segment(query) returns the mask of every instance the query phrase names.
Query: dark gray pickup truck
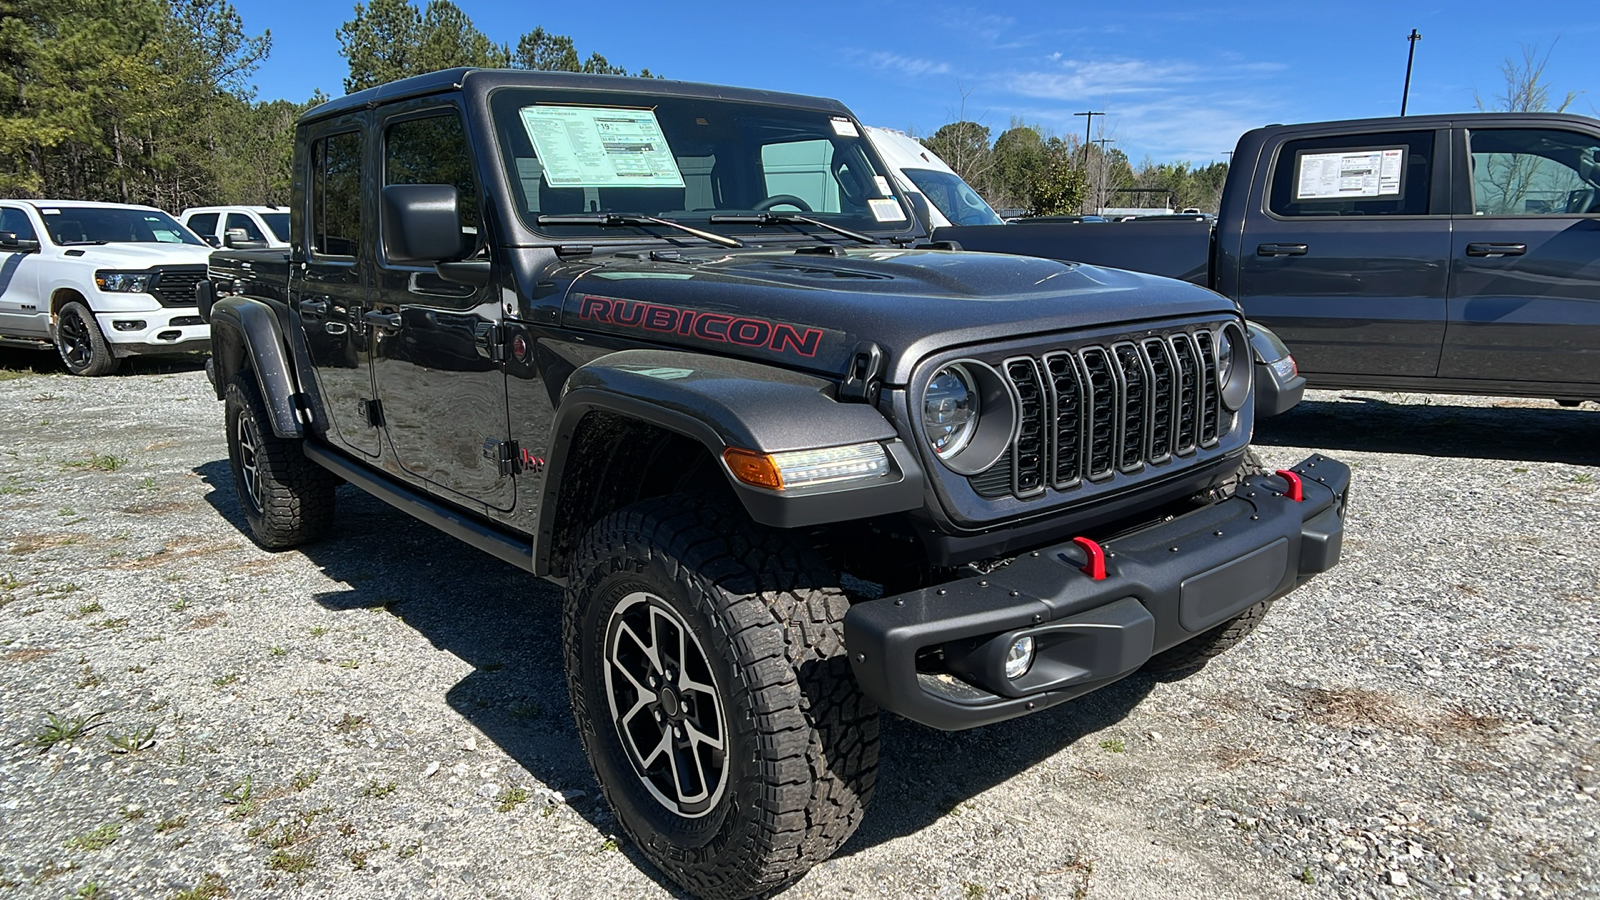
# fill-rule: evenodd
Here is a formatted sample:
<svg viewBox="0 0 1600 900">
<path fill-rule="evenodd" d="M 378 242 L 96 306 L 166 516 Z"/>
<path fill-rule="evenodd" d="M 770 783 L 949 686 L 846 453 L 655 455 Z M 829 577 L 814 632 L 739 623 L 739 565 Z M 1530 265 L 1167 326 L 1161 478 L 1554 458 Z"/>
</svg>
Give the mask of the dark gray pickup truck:
<svg viewBox="0 0 1600 900">
<path fill-rule="evenodd" d="M 1250 319 L 1267 325 L 1285 341 L 1312 387 L 1409 389 L 1439 392 L 1551 397 L 1568 404 L 1600 397 L 1600 121 L 1575 115 L 1520 113 L 1410 117 L 1266 127 L 1246 133 L 1238 142 L 1216 223 L 1198 217 L 1101 223 L 947 227 L 933 235 L 966 248 L 1068 259 L 1183 278 L 1237 299 Z"/>
</svg>

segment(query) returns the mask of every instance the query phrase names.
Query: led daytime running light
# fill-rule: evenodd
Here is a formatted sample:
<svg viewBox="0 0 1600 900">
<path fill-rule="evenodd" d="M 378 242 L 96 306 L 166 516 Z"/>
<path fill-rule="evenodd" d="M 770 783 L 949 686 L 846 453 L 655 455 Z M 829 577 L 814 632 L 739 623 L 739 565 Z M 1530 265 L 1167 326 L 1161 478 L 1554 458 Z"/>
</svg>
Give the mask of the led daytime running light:
<svg viewBox="0 0 1600 900">
<path fill-rule="evenodd" d="M 724 451 L 723 457 L 734 477 L 746 484 L 776 490 L 783 490 L 822 484 L 877 478 L 887 474 L 890 470 L 887 452 L 880 443 L 869 442 L 854 445 L 766 454 L 733 448 Z"/>
</svg>

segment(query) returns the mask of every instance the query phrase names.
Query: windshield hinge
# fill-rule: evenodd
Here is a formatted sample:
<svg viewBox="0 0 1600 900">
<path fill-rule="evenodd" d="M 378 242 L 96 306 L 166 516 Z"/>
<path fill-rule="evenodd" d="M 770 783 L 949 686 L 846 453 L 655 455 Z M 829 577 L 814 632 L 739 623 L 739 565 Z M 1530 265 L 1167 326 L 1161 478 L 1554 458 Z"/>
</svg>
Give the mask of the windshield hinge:
<svg viewBox="0 0 1600 900">
<path fill-rule="evenodd" d="M 838 396 L 842 402 L 861 402 L 876 405 L 881 388 L 885 359 L 882 349 L 874 342 L 864 341 L 857 344 L 851 356 L 848 369 L 839 387 Z"/>
<path fill-rule="evenodd" d="M 890 237 L 891 243 L 902 247 L 914 244 L 919 239 L 914 235 L 901 235 L 897 234 Z"/>
<path fill-rule="evenodd" d="M 847 257 L 847 252 L 842 246 L 831 244 L 798 247 L 793 251 L 795 255 L 817 255 L 837 257 Z"/>
</svg>

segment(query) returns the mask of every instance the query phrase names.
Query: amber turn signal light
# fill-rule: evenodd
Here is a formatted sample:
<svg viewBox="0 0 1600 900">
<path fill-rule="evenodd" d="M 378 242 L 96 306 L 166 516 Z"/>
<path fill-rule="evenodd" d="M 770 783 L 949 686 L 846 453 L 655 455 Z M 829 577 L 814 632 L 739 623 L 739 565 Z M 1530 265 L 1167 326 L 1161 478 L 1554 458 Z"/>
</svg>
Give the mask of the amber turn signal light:
<svg viewBox="0 0 1600 900">
<path fill-rule="evenodd" d="M 755 486 L 776 490 L 783 489 L 783 481 L 780 473 L 772 458 L 768 455 L 735 448 L 726 448 L 723 457 L 731 472 L 739 481 Z"/>
</svg>

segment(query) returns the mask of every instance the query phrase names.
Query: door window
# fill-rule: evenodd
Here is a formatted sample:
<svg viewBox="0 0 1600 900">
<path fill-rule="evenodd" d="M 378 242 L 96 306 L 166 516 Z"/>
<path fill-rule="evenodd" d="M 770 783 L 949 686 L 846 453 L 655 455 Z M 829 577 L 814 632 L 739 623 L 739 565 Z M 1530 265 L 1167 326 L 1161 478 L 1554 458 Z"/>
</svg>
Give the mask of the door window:
<svg viewBox="0 0 1600 900">
<path fill-rule="evenodd" d="M 219 217 L 219 213 L 199 213 L 190 217 L 186 223 L 189 228 L 203 238 L 214 244 L 217 222 Z"/>
<path fill-rule="evenodd" d="M 37 240 L 36 233 L 30 220 L 21 208 L 0 208 L 0 231 L 12 232 L 18 240 Z"/>
<path fill-rule="evenodd" d="M 346 132 L 317 139 L 312 146 L 311 162 L 312 168 L 311 214 L 314 253 L 321 256 L 354 257 L 360 245 L 361 229 L 361 193 L 362 137 L 359 132 Z"/>
<path fill-rule="evenodd" d="M 460 116 L 452 112 L 445 114 L 405 120 L 391 125 L 386 132 L 384 185 L 425 184 L 453 185 L 456 189 L 462 230 L 474 240 L 478 229 L 478 192 L 473 169 L 473 160 Z"/>
<path fill-rule="evenodd" d="M 1280 149 L 1272 181 L 1269 200 L 1270 211 L 1280 217 L 1403 215 L 1413 216 L 1429 214 L 1434 140 L 1433 130 L 1320 137 L 1287 142 Z"/>
<path fill-rule="evenodd" d="M 1600 140 L 1573 132 L 1544 129 L 1492 129 L 1471 131 L 1468 136 L 1474 215 L 1496 216 L 1578 215 L 1600 213 Z"/>
<path fill-rule="evenodd" d="M 237 213 L 230 213 L 227 218 L 225 232 L 241 228 L 245 233 L 246 240 L 266 242 L 267 238 L 263 234 L 261 230 L 248 215 Z"/>
</svg>

